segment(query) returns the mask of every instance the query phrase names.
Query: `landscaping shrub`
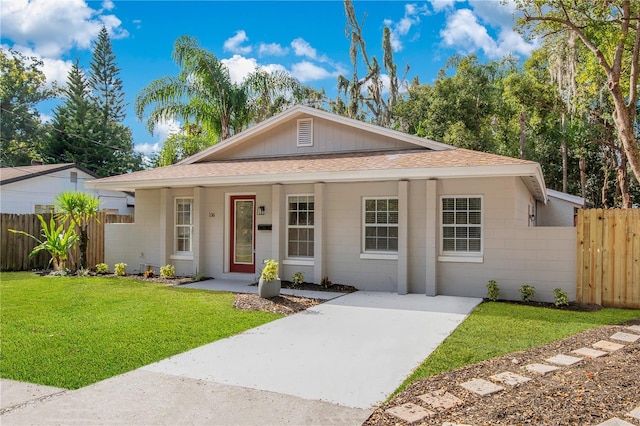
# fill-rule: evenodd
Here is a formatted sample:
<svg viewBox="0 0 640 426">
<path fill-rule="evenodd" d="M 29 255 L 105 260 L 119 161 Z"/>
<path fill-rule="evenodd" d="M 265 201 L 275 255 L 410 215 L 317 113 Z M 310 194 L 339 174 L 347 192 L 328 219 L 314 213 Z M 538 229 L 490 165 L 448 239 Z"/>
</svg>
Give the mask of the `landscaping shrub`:
<svg viewBox="0 0 640 426">
<path fill-rule="evenodd" d="M 108 274 L 109 272 L 109 268 L 108 264 L 104 263 L 99 263 L 98 265 L 97 263 L 95 267 L 97 275 L 98 274 Z"/>
<path fill-rule="evenodd" d="M 160 269 L 160 274 L 161 278 L 171 278 L 175 277 L 175 267 L 170 264 L 166 264 L 168 265 L 161 266 Z"/>
<path fill-rule="evenodd" d="M 559 288 L 555 288 L 553 292 L 554 298 L 554 302 L 555 306 L 569 305 L 568 297 L 567 292 Z"/>
<path fill-rule="evenodd" d="M 536 292 L 535 287 L 530 285 L 524 285 L 520 287 L 520 292 L 521 300 L 524 302 L 530 302 L 533 298 Z"/>
<path fill-rule="evenodd" d="M 304 281 L 304 272 L 297 272 L 292 275 L 292 283 L 294 286 L 295 287 L 301 285 Z"/>
<path fill-rule="evenodd" d="M 499 288 L 497 282 L 494 280 L 489 280 L 487 284 L 487 292 L 489 300 L 494 301 L 498 300 L 499 294 Z"/>
<path fill-rule="evenodd" d="M 126 275 L 126 270 L 127 264 L 125 263 L 116 263 L 114 267 L 114 271 L 115 275 L 119 276 L 123 276 Z"/>
</svg>

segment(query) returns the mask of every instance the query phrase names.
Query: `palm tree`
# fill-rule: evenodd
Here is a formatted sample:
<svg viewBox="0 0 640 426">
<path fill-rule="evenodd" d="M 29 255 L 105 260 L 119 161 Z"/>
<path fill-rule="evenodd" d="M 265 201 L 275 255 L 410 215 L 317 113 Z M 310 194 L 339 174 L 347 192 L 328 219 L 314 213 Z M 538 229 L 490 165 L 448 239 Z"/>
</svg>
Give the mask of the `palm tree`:
<svg viewBox="0 0 640 426">
<path fill-rule="evenodd" d="M 253 72 L 244 80 L 243 85 L 247 93 L 248 99 L 253 121 L 258 123 L 266 119 L 283 111 L 293 105 L 302 101 L 304 96 L 303 87 L 298 80 L 285 71 L 281 70 L 275 70 L 270 73 L 260 68 Z"/>
<path fill-rule="evenodd" d="M 65 191 L 56 197 L 56 203 L 55 207 L 57 216 L 65 222 L 69 220 L 72 227 L 78 226 L 80 230 L 80 238 L 79 242 L 80 254 L 80 268 L 87 268 L 88 231 L 87 233 L 88 222 L 96 218 L 99 210 L 100 202 L 98 198 L 89 193 Z"/>
<path fill-rule="evenodd" d="M 240 131 L 246 126 L 250 118 L 246 92 L 243 88 L 233 82 L 226 66 L 212 53 L 198 46 L 196 39 L 189 36 L 181 36 L 175 41 L 172 57 L 181 70 L 176 77 L 166 76 L 152 82 L 141 91 L 136 98 L 135 107 L 138 118 L 142 120 L 146 109 L 152 108 L 146 125 L 151 134 L 158 123 L 170 119 L 178 119 L 201 126 L 206 133 L 223 140 Z"/>
</svg>

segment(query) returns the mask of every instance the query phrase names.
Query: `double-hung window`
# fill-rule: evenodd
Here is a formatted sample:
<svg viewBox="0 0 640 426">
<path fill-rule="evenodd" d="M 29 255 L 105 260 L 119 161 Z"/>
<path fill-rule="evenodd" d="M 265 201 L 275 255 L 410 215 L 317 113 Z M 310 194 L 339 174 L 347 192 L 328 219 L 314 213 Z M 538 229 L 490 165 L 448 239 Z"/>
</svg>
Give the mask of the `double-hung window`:
<svg viewBox="0 0 640 426">
<path fill-rule="evenodd" d="M 175 201 L 175 251 L 178 253 L 192 253 L 193 235 L 193 198 L 177 198 Z"/>
<path fill-rule="evenodd" d="M 482 254 L 482 197 L 478 196 L 446 196 L 441 198 L 441 211 L 442 243 L 441 250 L 443 254 L 456 256 L 461 255 L 469 255 L 473 256 Z"/>
<path fill-rule="evenodd" d="M 396 253 L 398 250 L 398 198 L 364 198 L 363 212 L 364 216 L 363 221 L 363 246 L 364 252 L 379 252 Z"/>
<path fill-rule="evenodd" d="M 288 198 L 288 213 L 287 236 L 288 243 L 287 248 L 287 258 L 309 258 L 314 256 L 314 195 L 290 195 Z"/>
</svg>

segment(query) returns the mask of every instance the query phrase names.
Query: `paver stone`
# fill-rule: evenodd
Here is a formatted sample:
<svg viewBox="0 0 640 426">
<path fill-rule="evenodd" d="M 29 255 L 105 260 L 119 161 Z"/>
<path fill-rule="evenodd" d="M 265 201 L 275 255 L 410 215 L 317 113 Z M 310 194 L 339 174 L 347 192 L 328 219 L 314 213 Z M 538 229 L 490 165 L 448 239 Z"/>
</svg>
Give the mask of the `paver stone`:
<svg viewBox="0 0 640 426">
<path fill-rule="evenodd" d="M 545 375 L 548 373 L 559 369 L 559 367 L 552 366 L 544 364 L 536 363 L 532 364 L 530 364 L 523 367 L 527 370 L 527 371 L 543 375 Z"/>
<path fill-rule="evenodd" d="M 637 333 L 640 333 L 640 325 L 633 325 L 626 328 Z"/>
<path fill-rule="evenodd" d="M 504 372 L 491 376 L 490 375 L 490 379 L 496 381 L 512 386 L 516 386 L 531 380 L 530 378 L 513 373 L 508 371 Z"/>
<path fill-rule="evenodd" d="M 409 403 L 405 403 L 405 404 L 398 406 L 385 410 L 385 412 L 390 414 L 398 418 L 407 422 L 412 423 L 422 420 L 426 417 L 432 417 L 435 413 L 415 404 Z"/>
<path fill-rule="evenodd" d="M 583 358 L 574 357 L 562 354 L 559 354 L 545 360 L 546 361 L 555 364 L 563 366 L 569 366 L 577 363 L 583 360 Z"/>
<path fill-rule="evenodd" d="M 635 426 L 633 424 L 623 420 L 616 417 L 610 419 L 598 424 L 598 425 L 595 426 Z"/>
<path fill-rule="evenodd" d="M 626 345 L 624 345 L 604 340 L 602 340 L 597 342 L 592 345 L 593 348 L 605 350 L 611 352 L 621 349 Z"/>
<path fill-rule="evenodd" d="M 627 416 L 640 420 L 640 406 L 638 406 L 638 407 L 631 411 L 632 412 L 627 413 Z"/>
<path fill-rule="evenodd" d="M 613 335 L 609 338 L 613 339 L 626 342 L 633 343 L 640 339 L 640 335 L 629 333 L 622 332 L 618 332 Z"/>
<path fill-rule="evenodd" d="M 475 378 L 460 385 L 469 391 L 477 394 L 481 396 L 487 396 L 504 390 L 504 387 L 495 384 L 485 380 Z"/>
<path fill-rule="evenodd" d="M 443 390 L 439 390 L 431 393 L 428 393 L 418 396 L 418 398 L 430 406 L 435 409 L 444 410 L 450 409 L 463 404 L 465 402 L 452 394 Z"/>
<path fill-rule="evenodd" d="M 608 352 L 590 348 L 583 347 L 573 351 L 571 352 L 573 353 L 587 357 L 592 358 L 596 358 L 607 355 L 609 353 Z"/>
</svg>

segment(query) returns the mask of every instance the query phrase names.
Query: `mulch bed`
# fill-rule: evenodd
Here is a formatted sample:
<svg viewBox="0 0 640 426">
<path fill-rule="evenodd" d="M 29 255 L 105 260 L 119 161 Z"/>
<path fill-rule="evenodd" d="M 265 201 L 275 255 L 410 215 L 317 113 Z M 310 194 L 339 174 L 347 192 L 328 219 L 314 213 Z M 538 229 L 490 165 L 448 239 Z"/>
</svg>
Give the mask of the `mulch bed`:
<svg viewBox="0 0 640 426">
<path fill-rule="evenodd" d="M 640 324 L 640 318 L 623 325 L 598 327 L 546 345 L 492 359 L 416 381 L 375 411 L 364 425 L 403 425 L 407 423 L 384 411 L 409 402 L 435 412 L 434 417 L 428 417 L 415 424 L 428 425 L 441 425 L 446 422 L 474 425 L 593 425 L 615 417 L 640 426 L 640 421 L 626 417 L 626 413 L 640 406 L 640 340 L 632 344 L 626 343 L 624 348 L 599 358 L 586 358 L 578 364 L 561 368 L 544 376 L 522 371 L 525 364 L 544 363 L 545 359 L 558 354 L 577 356 L 570 351 L 590 346 L 600 340 L 610 340 L 610 336 L 633 324 Z M 516 387 L 504 385 L 505 391 L 482 397 L 463 389 L 460 384 L 475 378 L 490 380 L 489 376 L 508 371 L 533 379 Z M 443 389 L 464 401 L 462 405 L 452 409 L 439 411 L 432 409 L 417 396 Z"/>
<path fill-rule="evenodd" d="M 287 295 L 282 295 L 271 298 L 262 298 L 255 294 L 236 294 L 233 306 L 238 309 L 256 311 L 265 311 L 278 314 L 289 315 L 305 310 L 324 302 L 324 300 L 299 297 Z"/>
<path fill-rule="evenodd" d="M 347 285 L 341 284 L 333 284 L 328 287 L 324 287 L 320 285 L 306 282 L 296 285 L 289 281 L 281 280 L 281 288 L 301 290 L 314 291 L 334 292 L 341 293 L 352 293 L 358 291 L 355 287 Z M 254 282 L 253 286 L 257 286 L 259 284 Z"/>
</svg>

